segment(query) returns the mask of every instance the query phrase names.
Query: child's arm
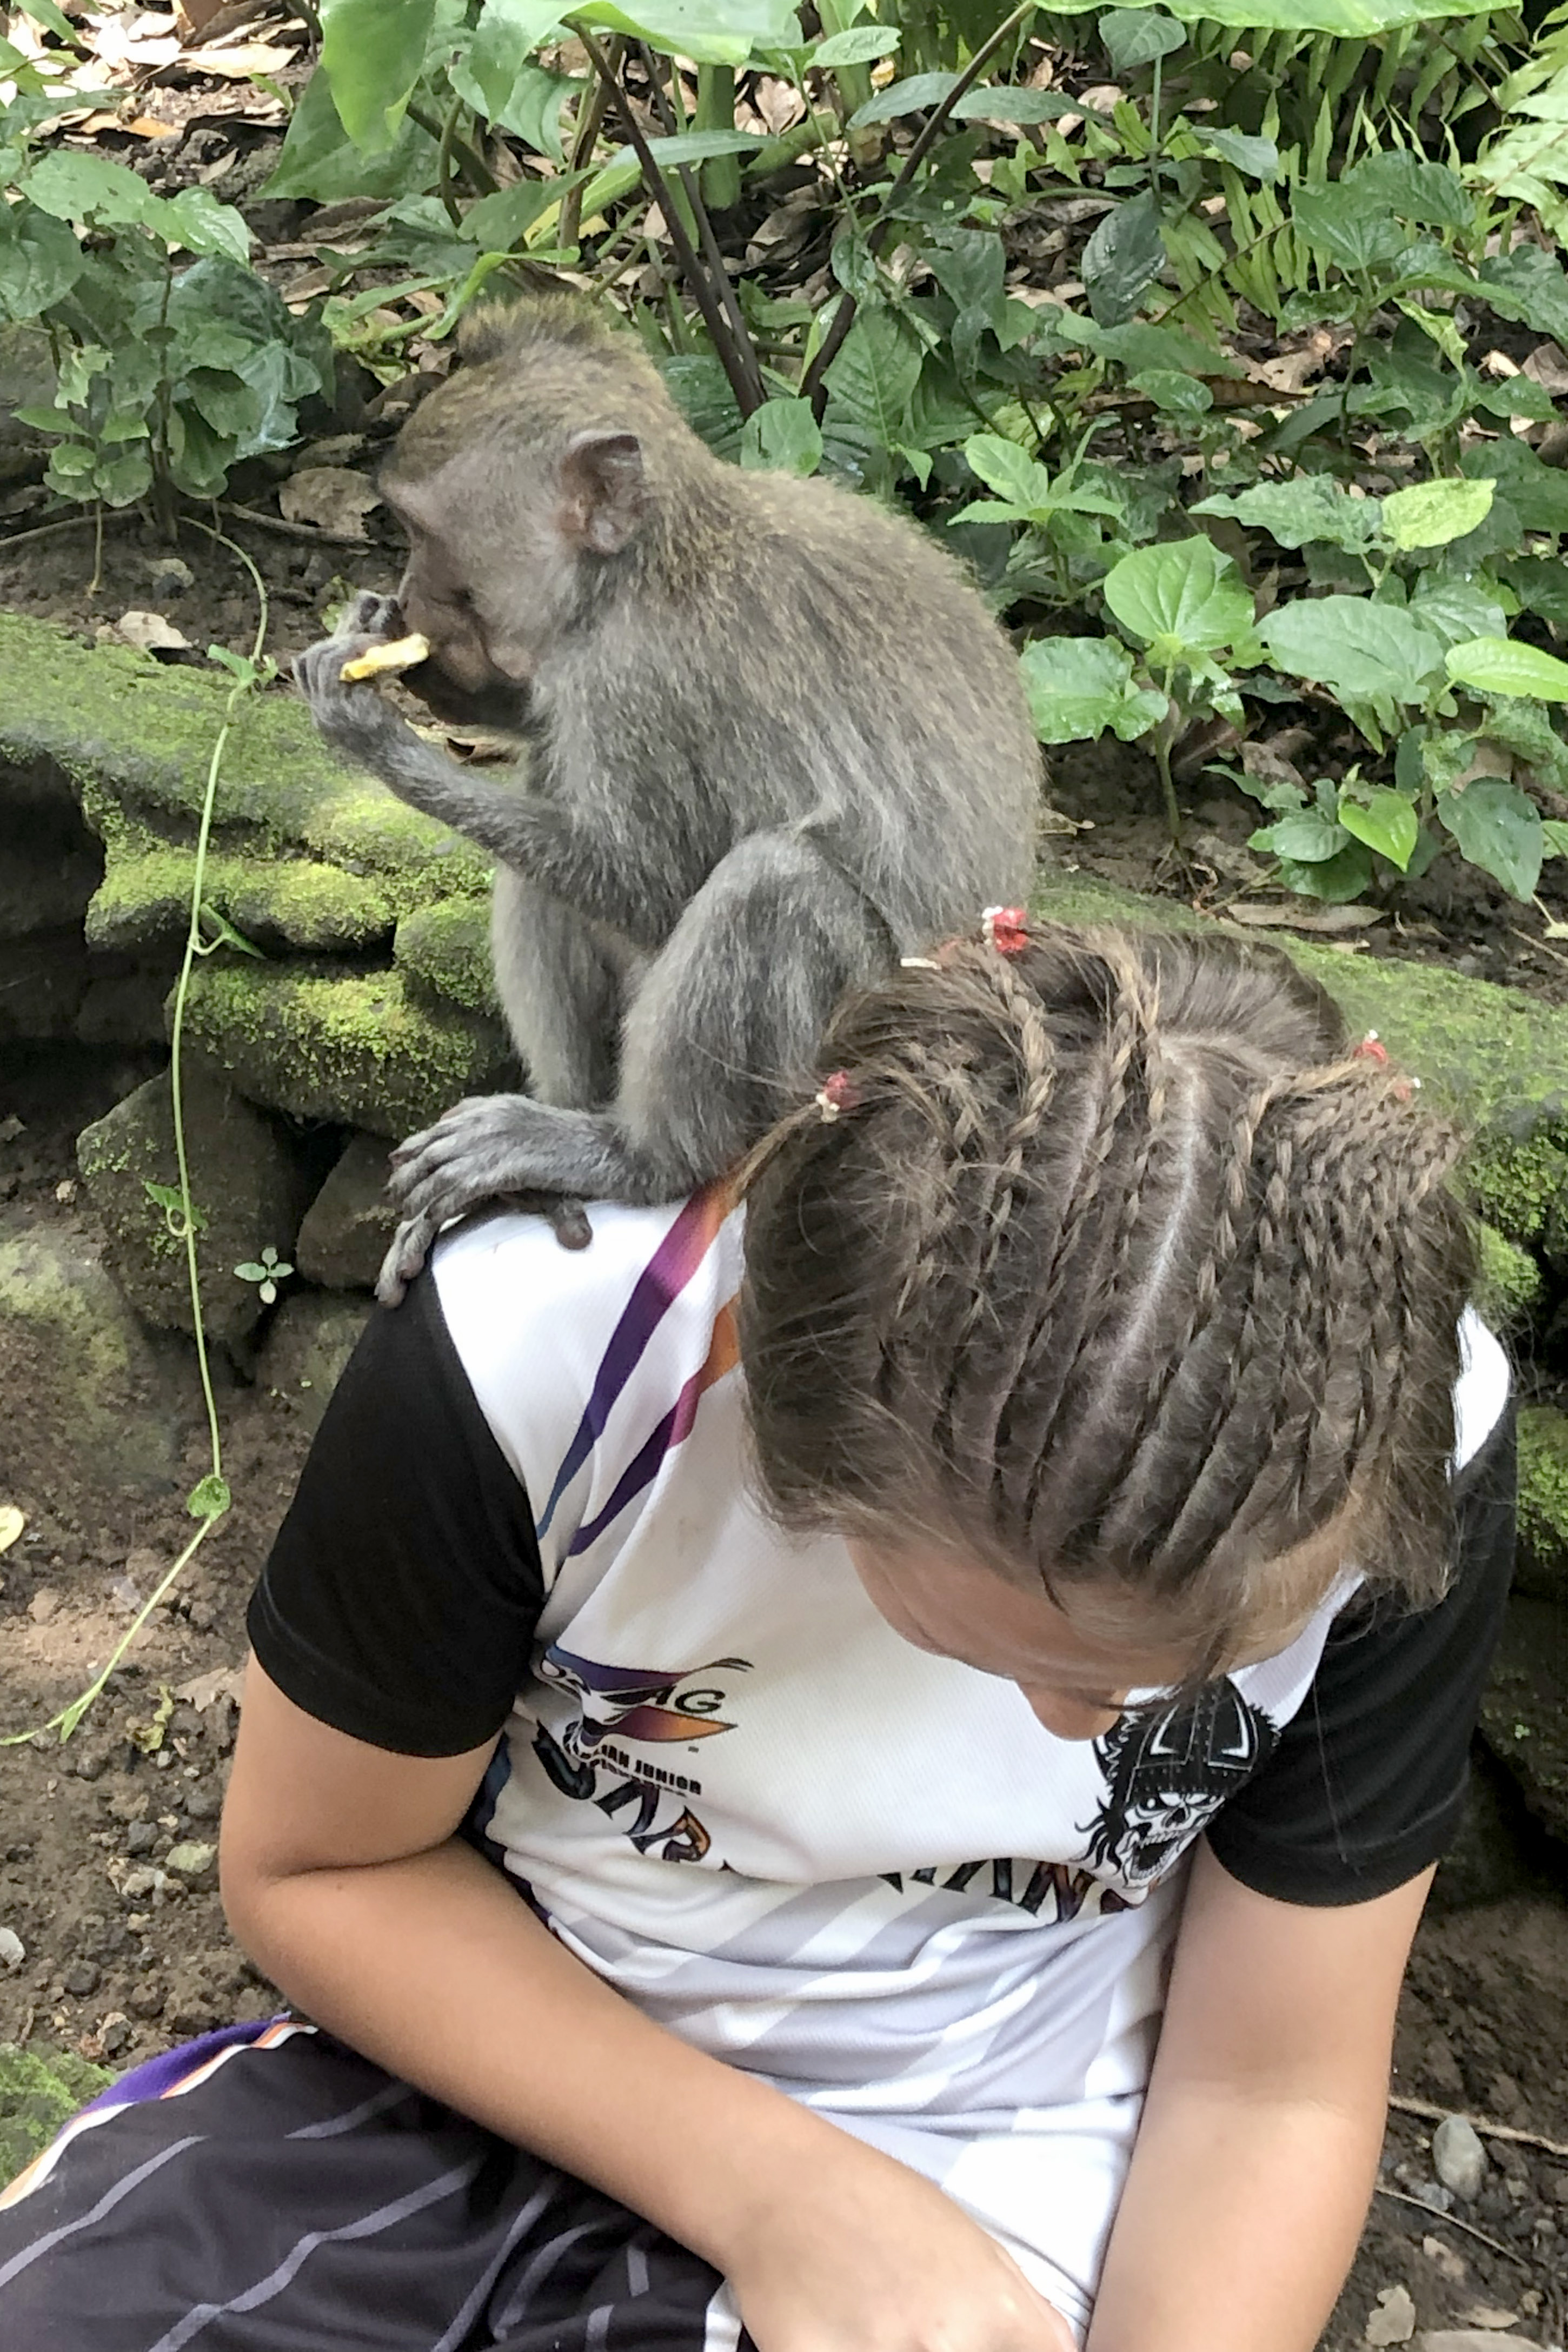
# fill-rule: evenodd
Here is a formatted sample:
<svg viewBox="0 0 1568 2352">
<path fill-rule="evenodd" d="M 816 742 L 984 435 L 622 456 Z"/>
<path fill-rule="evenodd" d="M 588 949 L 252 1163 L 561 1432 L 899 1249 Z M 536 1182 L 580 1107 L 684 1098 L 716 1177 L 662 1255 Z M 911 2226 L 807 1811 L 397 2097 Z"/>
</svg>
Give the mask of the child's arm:
<svg viewBox="0 0 1568 2352">
<path fill-rule="evenodd" d="M 1336 1908 L 1287 1905 L 1243 1887 L 1202 1844 L 1195 1856 L 1147 2107 L 1107 2258 L 1087 2352 L 1312 2352 L 1351 2263 L 1373 2185 L 1384 2122 L 1394 2020 L 1400 1982 L 1431 1872 L 1377 1899 Z"/>
<path fill-rule="evenodd" d="M 234 1934 L 292 2000 L 357 2049 L 491 2128 L 616 2196 L 725 2273 L 760 2352 L 1073 2352 L 1070 2332 L 1002 2251 L 937 2189 L 767 2085 L 688 2046 L 614 1993 L 545 1929 L 503 1875 L 454 1835 L 490 1758 L 490 1745 L 447 1759 L 397 1756 L 330 1728 L 293 1705 L 252 1660 L 222 1833 L 223 1893 Z"/>
</svg>

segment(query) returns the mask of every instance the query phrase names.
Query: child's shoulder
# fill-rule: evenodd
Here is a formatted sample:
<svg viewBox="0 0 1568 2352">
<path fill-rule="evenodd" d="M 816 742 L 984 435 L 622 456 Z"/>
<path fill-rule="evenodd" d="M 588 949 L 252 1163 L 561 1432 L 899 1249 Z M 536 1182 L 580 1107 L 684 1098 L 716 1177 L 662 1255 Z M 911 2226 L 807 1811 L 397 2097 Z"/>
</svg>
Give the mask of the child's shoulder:
<svg viewBox="0 0 1568 2352">
<path fill-rule="evenodd" d="M 512 1211 L 459 1228 L 439 1244 L 432 1266 L 443 1321 L 484 1416 L 536 1502 L 559 1486 L 563 1461 L 584 1469 L 588 1453 L 625 1451 L 691 1389 L 695 1396 L 734 1363 L 731 1307 L 741 1281 L 741 1215 L 724 1189 L 713 1185 L 680 1202 L 647 1209 L 594 1202 L 588 1212 L 594 1239 L 581 1252 L 563 1248 L 543 1218 Z"/>
</svg>

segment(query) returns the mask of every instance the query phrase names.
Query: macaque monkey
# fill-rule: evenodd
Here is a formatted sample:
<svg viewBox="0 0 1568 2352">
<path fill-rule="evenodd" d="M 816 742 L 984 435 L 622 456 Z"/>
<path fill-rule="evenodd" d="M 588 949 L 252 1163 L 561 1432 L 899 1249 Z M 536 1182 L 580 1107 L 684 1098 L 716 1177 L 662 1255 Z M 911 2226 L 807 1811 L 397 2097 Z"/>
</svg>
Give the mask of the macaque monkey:
<svg viewBox="0 0 1568 2352">
<path fill-rule="evenodd" d="M 1027 893 L 1040 783 L 1039 758 L 1013 650 L 962 571 L 912 520 L 832 484 L 722 463 L 687 426 L 637 341 L 567 297 L 476 314 L 462 341 L 466 363 L 411 415 L 380 487 L 411 542 L 396 600 L 360 596 L 335 634 L 299 657 L 295 675 L 330 745 L 497 858 L 491 938 L 497 982 L 531 1092 L 464 1100 L 395 1153 L 391 1192 L 403 1221 L 381 1275 L 379 1296 L 395 1304 L 444 1223 L 498 1194 L 553 1203 L 561 1238 L 582 1243 L 582 1200 L 669 1201 L 725 1171 L 771 1124 L 842 992 Z M 438 717 L 514 734 L 522 757 L 509 781 L 476 774 L 420 739 L 370 680 L 344 680 L 374 644 L 416 635 L 429 646 L 404 680 Z"/>
</svg>

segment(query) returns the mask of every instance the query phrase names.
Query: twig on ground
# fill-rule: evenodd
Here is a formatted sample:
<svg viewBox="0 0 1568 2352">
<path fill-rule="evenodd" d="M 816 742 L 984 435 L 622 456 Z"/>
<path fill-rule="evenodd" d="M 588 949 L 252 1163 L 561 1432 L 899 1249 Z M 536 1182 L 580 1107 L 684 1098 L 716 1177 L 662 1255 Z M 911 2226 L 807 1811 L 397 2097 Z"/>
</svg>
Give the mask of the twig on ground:
<svg viewBox="0 0 1568 2352">
<path fill-rule="evenodd" d="M 271 516 L 228 500 L 218 500 L 215 502 L 219 511 L 264 530 L 306 543 L 357 548 L 363 551 L 373 551 L 377 543 L 363 538 L 333 532 L 317 526 L 293 521 L 279 516 Z"/>
<path fill-rule="evenodd" d="M 1434 2122 L 1455 2120 L 1466 2123 L 1479 2134 L 1511 2143 L 1532 2147 L 1559 2158 L 1568 2158 L 1568 2146 L 1530 2130 L 1497 2122 L 1478 2115 L 1447 2109 L 1436 2104 L 1391 2095 L 1387 2103 L 1391 2110 Z"/>
<path fill-rule="evenodd" d="M 1451 2212 L 1441 2211 L 1426 2203 L 1423 2199 L 1387 2187 L 1380 2182 L 1376 2186 L 1375 2194 L 1413 2208 L 1424 2213 L 1432 2224 L 1458 2229 L 1528 2271 L 1533 2267 L 1531 2257 Z"/>
</svg>

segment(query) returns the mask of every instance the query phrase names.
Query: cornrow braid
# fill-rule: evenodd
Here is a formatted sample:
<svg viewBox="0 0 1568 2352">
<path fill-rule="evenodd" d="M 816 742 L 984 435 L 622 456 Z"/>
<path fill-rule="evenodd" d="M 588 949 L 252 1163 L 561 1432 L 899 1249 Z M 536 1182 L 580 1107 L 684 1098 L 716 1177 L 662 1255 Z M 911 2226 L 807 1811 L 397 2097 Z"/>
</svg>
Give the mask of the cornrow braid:
<svg viewBox="0 0 1568 2352">
<path fill-rule="evenodd" d="M 822 1049 L 851 1107 L 827 1119 L 811 1097 L 819 1077 L 743 1171 L 749 1218 L 740 1328 L 762 1497 L 784 1524 L 949 1549 L 1057 1594 L 1096 1580 L 1142 1591 L 1202 1656 L 1215 1656 L 1282 1605 L 1275 1567 L 1339 1524 L 1353 1530 L 1357 1567 L 1419 1601 L 1436 1597 L 1445 1570 L 1458 1328 L 1472 1271 L 1470 1227 L 1447 1184 L 1458 1140 L 1384 1066 L 1352 1055 L 1333 1003 L 1278 951 L 1227 939 L 1009 926 L 1005 946 L 963 941 L 847 999 Z"/>
</svg>

